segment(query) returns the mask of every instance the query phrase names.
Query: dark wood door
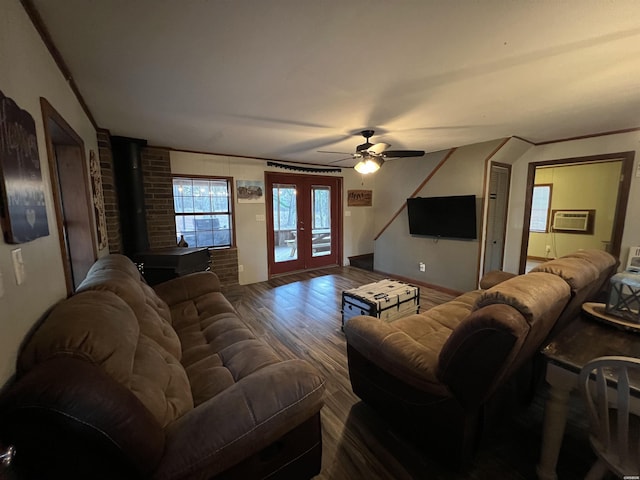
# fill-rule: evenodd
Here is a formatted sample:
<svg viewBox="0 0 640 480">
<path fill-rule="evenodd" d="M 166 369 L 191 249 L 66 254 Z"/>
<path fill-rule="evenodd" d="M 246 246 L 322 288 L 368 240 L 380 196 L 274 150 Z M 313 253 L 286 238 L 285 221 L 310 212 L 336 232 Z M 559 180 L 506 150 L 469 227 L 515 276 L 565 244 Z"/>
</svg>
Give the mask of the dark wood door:
<svg viewBox="0 0 640 480">
<path fill-rule="evenodd" d="M 92 208 L 92 198 L 90 192 L 89 177 L 83 141 L 51 105 L 43 97 L 41 101 L 49 165 L 60 246 L 68 295 L 72 294 L 85 277 L 87 272 L 97 257 L 96 238 Z"/>
<path fill-rule="evenodd" d="M 341 224 L 342 179 L 334 177 L 288 174 L 282 174 L 267 172 L 266 177 L 269 276 L 273 275 L 340 264 L 342 259 Z"/>
</svg>

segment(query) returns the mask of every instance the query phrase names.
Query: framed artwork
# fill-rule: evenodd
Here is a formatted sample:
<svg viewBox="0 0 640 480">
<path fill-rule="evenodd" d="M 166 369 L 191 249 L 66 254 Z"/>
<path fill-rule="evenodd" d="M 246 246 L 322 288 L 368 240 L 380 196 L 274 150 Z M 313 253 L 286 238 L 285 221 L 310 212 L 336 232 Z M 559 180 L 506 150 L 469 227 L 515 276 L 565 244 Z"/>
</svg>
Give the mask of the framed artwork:
<svg viewBox="0 0 640 480">
<path fill-rule="evenodd" d="M 1 190 L 0 201 L 0 215 L 5 241 L 12 244 L 25 243 L 49 234 L 44 193 L 37 142 L 35 124 L 32 116 L 27 111 L 20 109 L 15 102 L 0 91 L 0 186 Z"/>
<path fill-rule="evenodd" d="M 264 181 L 258 180 L 236 180 L 236 187 L 238 203 L 264 203 Z"/>
<path fill-rule="evenodd" d="M 372 206 L 372 190 L 347 190 L 347 206 Z"/>
</svg>

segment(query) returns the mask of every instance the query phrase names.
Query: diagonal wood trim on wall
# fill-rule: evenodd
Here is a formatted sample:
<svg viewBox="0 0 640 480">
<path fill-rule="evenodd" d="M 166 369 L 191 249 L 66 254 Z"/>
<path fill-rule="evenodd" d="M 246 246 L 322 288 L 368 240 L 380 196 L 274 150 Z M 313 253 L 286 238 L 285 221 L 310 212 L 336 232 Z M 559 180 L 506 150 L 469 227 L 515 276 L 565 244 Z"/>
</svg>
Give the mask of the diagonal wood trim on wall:
<svg viewBox="0 0 640 480">
<path fill-rule="evenodd" d="M 440 168 L 441 168 L 457 149 L 457 147 L 453 147 L 455 148 L 450 149 L 446 156 L 439 163 L 429 174 L 411 195 L 410 198 L 415 197 L 418 193 L 431 179 Z M 374 237 L 374 241 L 378 239 L 384 232 L 402 212 L 406 207 L 406 202 L 400 208 L 384 226 L 378 234 Z"/>
</svg>

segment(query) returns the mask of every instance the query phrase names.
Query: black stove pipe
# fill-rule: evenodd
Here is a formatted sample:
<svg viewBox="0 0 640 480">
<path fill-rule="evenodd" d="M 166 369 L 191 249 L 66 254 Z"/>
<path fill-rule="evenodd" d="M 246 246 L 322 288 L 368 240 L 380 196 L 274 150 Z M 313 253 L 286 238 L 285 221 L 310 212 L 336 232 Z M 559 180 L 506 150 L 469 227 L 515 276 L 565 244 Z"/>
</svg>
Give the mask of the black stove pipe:
<svg viewBox="0 0 640 480">
<path fill-rule="evenodd" d="M 149 250 L 149 243 L 147 227 L 141 153 L 148 141 L 118 136 L 111 136 L 111 142 L 114 174 L 118 199 L 120 220 L 122 253 L 131 258 L 140 253 Z"/>
</svg>

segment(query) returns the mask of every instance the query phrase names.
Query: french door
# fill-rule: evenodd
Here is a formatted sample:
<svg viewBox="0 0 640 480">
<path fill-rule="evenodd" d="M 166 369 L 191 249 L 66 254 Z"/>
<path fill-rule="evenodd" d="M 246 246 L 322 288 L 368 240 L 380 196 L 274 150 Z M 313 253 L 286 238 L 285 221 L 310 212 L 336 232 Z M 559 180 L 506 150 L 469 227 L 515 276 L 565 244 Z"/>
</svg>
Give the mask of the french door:
<svg viewBox="0 0 640 480">
<path fill-rule="evenodd" d="M 341 226 L 341 217 L 342 179 L 334 177 L 288 174 L 266 172 L 268 248 L 269 276 L 308 269 L 341 264 L 342 257 Z"/>
</svg>

